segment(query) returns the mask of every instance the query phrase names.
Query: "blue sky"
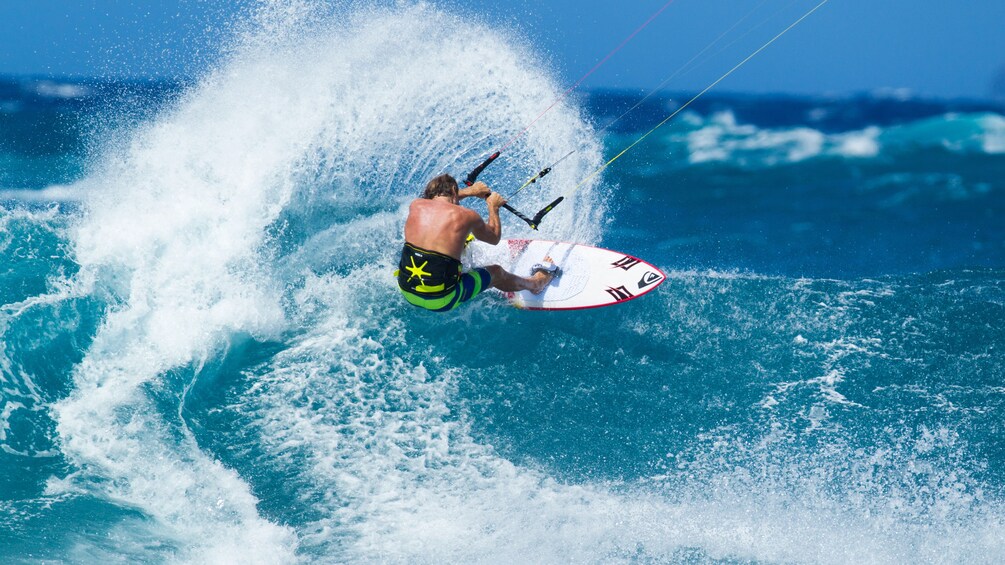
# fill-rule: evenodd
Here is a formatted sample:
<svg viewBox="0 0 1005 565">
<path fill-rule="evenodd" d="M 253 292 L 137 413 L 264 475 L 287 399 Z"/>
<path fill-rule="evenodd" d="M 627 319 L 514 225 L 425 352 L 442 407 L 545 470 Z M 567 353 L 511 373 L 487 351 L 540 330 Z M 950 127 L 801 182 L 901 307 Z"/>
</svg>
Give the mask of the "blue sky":
<svg viewBox="0 0 1005 565">
<path fill-rule="evenodd" d="M 907 89 L 925 97 L 987 97 L 994 75 L 1005 68 L 1005 0 L 966 0 L 958 3 L 941 0 L 831 0 L 823 8 L 720 85 L 721 90 L 756 92 L 846 93 L 888 88 Z M 193 74 L 215 52 L 215 43 L 240 8 L 251 2 L 228 0 L 10 0 L 0 3 L 0 73 L 59 76 L 172 76 Z M 758 5 L 739 30 L 762 24 L 721 53 L 718 45 L 709 51 L 717 56 L 671 83 L 671 88 L 696 90 L 705 86 L 815 4 L 819 0 L 675 0 L 664 13 L 586 82 L 586 86 L 650 88 L 662 81 Z M 579 0 L 512 0 L 489 3 L 479 0 L 431 1 L 445 8 L 477 13 L 491 24 L 516 31 L 549 59 L 566 82 L 575 81 L 668 0 L 589 1 Z"/>
</svg>

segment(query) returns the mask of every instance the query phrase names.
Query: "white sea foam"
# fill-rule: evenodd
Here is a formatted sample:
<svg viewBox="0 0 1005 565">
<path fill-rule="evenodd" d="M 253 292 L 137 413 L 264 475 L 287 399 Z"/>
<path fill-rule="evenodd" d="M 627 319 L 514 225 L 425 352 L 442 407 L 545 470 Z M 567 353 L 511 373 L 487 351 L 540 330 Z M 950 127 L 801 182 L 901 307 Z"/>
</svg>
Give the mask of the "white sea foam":
<svg viewBox="0 0 1005 565">
<path fill-rule="evenodd" d="M 27 84 L 37 95 L 48 98 L 65 99 L 74 99 L 86 97 L 91 94 L 91 89 L 85 85 L 77 83 L 59 82 L 47 80 Z"/>
<path fill-rule="evenodd" d="M 748 124 L 738 124 L 734 113 L 726 111 L 715 114 L 706 121 L 690 122 L 691 127 L 695 129 L 687 134 L 688 160 L 693 164 L 709 162 L 730 162 L 742 167 L 767 167 L 800 162 L 822 156 L 838 156 L 848 158 L 874 158 L 881 152 L 880 135 L 883 131 L 877 127 L 870 127 L 863 130 L 836 134 L 828 134 L 806 127 L 783 129 L 764 129 Z"/>
<path fill-rule="evenodd" d="M 944 115 L 890 127 L 883 132 L 880 139 L 883 145 L 891 150 L 900 151 L 913 151 L 919 148 L 939 148 L 956 153 L 970 154 L 975 153 L 997 154 L 1005 151 L 1005 118 L 997 114 L 964 114 L 950 113 Z"/>
<path fill-rule="evenodd" d="M 879 137 L 882 131 L 881 128 L 873 126 L 862 130 L 840 134 L 833 136 L 834 146 L 831 151 L 832 153 L 851 158 L 872 158 L 879 155 L 881 148 L 879 141 Z"/>
<path fill-rule="evenodd" d="M 0 200 L 14 200 L 24 202 L 76 202 L 83 198 L 81 191 L 74 185 L 51 185 L 42 189 L 0 189 Z"/>
<path fill-rule="evenodd" d="M 993 154 L 998 154 L 1005 153 L 1005 117 L 998 115 L 985 115 L 979 120 L 983 130 L 983 149 L 986 153 Z"/>
</svg>

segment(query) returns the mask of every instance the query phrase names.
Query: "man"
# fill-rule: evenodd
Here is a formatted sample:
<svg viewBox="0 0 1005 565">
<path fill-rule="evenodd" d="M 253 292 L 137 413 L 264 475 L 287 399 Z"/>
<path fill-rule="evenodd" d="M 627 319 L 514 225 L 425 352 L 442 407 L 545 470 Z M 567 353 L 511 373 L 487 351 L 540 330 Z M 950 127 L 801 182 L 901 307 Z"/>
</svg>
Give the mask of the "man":
<svg viewBox="0 0 1005 565">
<path fill-rule="evenodd" d="M 552 263 L 534 265 L 532 277 L 522 277 L 509 273 L 497 265 L 491 265 L 463 273 L 460 258 L 469 234 L 482 241 L 494 245 L 501 240 L 501 225 L 499 209 L 507 202 L 499 193 L 493 192 L 481 181 L 469 188 L 459 191 L 456 179 L 444 173 L 428 182 L 422 197 L 411 203 L 404 230 L 405 241 L 399 265 L 398 284 L 406 300 L 414 305 L 434 311 L 448 311 L 473 298 L 487 288 L 496 288 L 505 292 L 529 290 L 537 295 L 560 273 L 558 267 Z M 459 201 L 472 196 L 486 198 L 488 209 L 488 220 L 484 221 L 478 213 L 459 205 Z"/>
</svg>

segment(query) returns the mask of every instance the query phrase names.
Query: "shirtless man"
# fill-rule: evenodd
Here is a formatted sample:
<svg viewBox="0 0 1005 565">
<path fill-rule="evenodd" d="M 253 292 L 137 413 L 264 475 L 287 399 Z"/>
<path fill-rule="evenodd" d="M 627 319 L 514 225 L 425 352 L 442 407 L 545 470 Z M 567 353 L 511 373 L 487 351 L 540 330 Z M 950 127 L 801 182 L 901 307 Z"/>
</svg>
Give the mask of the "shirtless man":
<svg viewBox="0 0 1005 565">
<path fill-rule="evenodd" d="M 528 290 L 536 294 L 541 292 L 559 272 L 558 267 L 550 263 L 535 265 L 532 277 L 522 277 L 509 273 L 496 264 L 466 272 L 462 270 L 460 259 L 468 234 L 495 246 L 501 239 L 501 225 L 499 209 L 507 202 L 499 193 L 493 192 L 481 181 L 469 188 L 459 191 L 456 179 L 444 173 L 428 182 L 422 197 L 411 203 L 404 230 L 405 241 L 399 265 L 398 284 L 406 300 L 411 304 L 434 311 L 448 311 L 473 298 L 487 288 L 496 288 L 505 292 Z M 458 204 L 461 199 L 472 196 L 486 198 L 488 209 L 488 220 L 484 221 L 479 214 Z"/>
</svg>

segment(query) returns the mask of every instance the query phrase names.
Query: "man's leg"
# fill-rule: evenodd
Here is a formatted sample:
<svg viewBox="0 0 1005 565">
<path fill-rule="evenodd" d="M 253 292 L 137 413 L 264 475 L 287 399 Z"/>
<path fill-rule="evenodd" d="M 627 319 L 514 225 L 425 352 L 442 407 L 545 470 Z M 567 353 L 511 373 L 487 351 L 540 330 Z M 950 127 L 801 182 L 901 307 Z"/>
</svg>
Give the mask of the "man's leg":
<svg viewBox="0 0 1005 565">
<path fill-rule="evenodd" d="M 538 272 L 530 277 L 521 277 L 508 272 L 497 265 L 490 265 L 483 267 L 490 272 L 492 279 L 491 286 L 505 292 L 515 292 L 525 290 L 529 290 L 536 295 L 542 292 L 549 282 L 553 279 L 553 275 L 545 272 Z"/>
</svg>

